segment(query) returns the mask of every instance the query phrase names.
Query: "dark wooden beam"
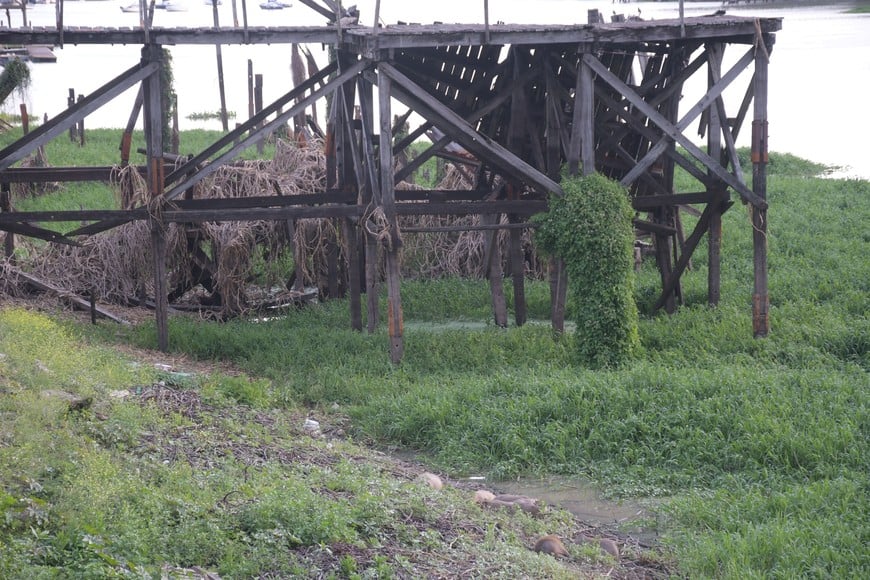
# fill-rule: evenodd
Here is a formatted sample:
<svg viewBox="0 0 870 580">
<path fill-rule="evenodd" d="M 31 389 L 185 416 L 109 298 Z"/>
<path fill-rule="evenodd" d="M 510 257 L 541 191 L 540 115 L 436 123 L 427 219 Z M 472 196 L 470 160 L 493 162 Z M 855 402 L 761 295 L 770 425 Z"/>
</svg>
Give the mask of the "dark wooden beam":
<svg viewBox="0 0 870 580">
<path fill-rule="evenodd" d="M 90 301 L 83 298 L 70 291 L 65 290 L 28 273 L 13 268 L 12 273 L 14 277 L 22 279 L 28 284 L 42 291 L 50 293 L 78 308 L 82 310 L 91 311 L 103 317 L 124 325 L 129 324 L 127 321 L 115 315 L 99 306 L 92 305 Z"/>
<path fill-rule="evenodd" d="M 701 203 L 708 203 L 712 201 L 714 195 L 709 192 L 696 192 L 694 193 L 671 194 L 663 195 L 635 196 L 631 198 L 631 203 L 633 208 L 640 211 L 645 211 L 654 209 L 663 206 L 671 206 Z"/>
<path fill-rule="evenodd" d="M 767 206 L 767 202 L 759 197 L 721 166 L 718 161 L 711 158 L 687 138 L 678 127 L 671 123 L 635 93 L 594 57 L 588 54 L 584 54 L 583 58 L 599 76 L 615 89 L 620 91 L 624 96 L 654 123 L 666 133 L 667 137 L 681 144 L 692 156 L 700 161 L 720 179 L 737 191 L 746 201 L 763 208 Z M 715 95 L 709 93 L 701 99 L 696 107 L 707 108 L 703 105 L 714 99 Z M 718 86 L 722 88 L 727 85 L 726 80 L 730 83 L 730 75 L 725 75 Z M 666 141 L 663 140 L 659 154 L 666 150 Z M 658 156 L 650 156 L 648 163 L 652 163 Z M 639 164 L 637 171 L 642 171 L 646 167 Z M 734 72 L 736 77 L 737 66 L 728 73 Z M 747 53 L 751 60 L 753 51 Z"/>
<path fill-rule="evenodd" d="M 398 86 L 393 92 L 395 97 L 408 106 L 414 107 L 416 111 L 425 117 L 434 119 L 445 128 L 447 133 L 453 135 L 454 139 L 470 151 L 485 159 L 501 171 L 537 188 L 544 193 L 561 193 L 561 186 L 539 172 L 505 148 L 475 131 L 467 122 L 422 89 L 394 67 L 383 62 L 378 68 L 384 75 L 395 81 Z"/>
<path fill-rule="evenodd" d="M 256 130 L 252 130 L 248 137 L 240 140 L 227 151 L 216 158 L 209 164 L 204 166 L 198 171 L 172 187 L 165 195 L 166 200 L 173 199 L 218 169 L 223 163 L 236 157 L 243 151 L 284 125 L 288 120 L 313 103 L 335 89 L 335 85 L 340 85 L 353 78 L 371 64 L 367 61 L 359 61 L 356 65 L 344 71 L 325 84 L 312 91 L 309 95 L 298 100 L 287 110 L 277 115 L 276 118 Z"/>
<path fill-rule="evenodd" d="M 682 274 L 689 263 L 692 254 L 709 226 L 711 214 L 715 211 L 719 211 L 718 204 L 709 204 L 705 209 L 698 221 L 693 231 L 686 240 L 683 251 L 665 283 L 661 294 L 654 305 L 653 310 L 661 308 L 672 294 L 677 285 Z"/>
<path fill-rule="evenodd" d="M 446 135 L 438 140 L 412 160 L 406 166 L 396 173 L 395 180 L 396 183 L 404 179 L 423 164 L 427 160 L 441 151 L 445 146 L 453 141 L 452 137 Z M 507 90 L 503 89 L 490 96 L 484 106 L 463 118 L 470 124 L 473 124 L 499 107 L 511 97 L 512 89 L 508 88 Z M 523 85 L 531 80 L 539 74 L 537 71 L 528 71 L 517 80 L 517 83 Z"/>
<path fill-rule="evenodd" d="M 336 71 L 337 67 L 336 63 L 331 63 L 304 82 L 256 113 L 247 120 L 180 166 L 167 176 L 167 185 L 173 184 L 176 180 L 199 170 L 212 156 L 231 144 L 237 144 L 243 135 L 251 131 L 255 131 L 262 126 L 269 116 L 279 111 L 288 103 L 300 98 L 307 91 Z"/>
<path fill-rule="evenodd" d="M 18 161 L 23 159 L 38 147 L 44 145 L 73 126 L 90 113 L 96 110 L 116 97 L 157 70 L 157 65 L 152 62 L 142 62 L 126 71 L 60 114 L 16 141 L 0 151 L 0 170 L 5 170 Z"/>
<path fill-rule="evenodd" d="M 0 224 L 0 231 L 4 231 L 44 240 L 49 242 L 75 246 L 79 246 L 79 243 L 57 232 L 38 227 L 28 223 L 3 220 Z M 11 218 L 15 217 L 14 212 L 7 214 L 0 214 L 0 217 Z"/>
</svg>

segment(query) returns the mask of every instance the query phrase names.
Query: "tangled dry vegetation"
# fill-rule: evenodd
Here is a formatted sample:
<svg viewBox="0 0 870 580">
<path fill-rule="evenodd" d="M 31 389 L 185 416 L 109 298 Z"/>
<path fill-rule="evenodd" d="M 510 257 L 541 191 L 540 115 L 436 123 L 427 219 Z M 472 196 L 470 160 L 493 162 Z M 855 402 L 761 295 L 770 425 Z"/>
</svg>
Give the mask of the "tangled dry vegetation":
<svg viewBox="0 0 870 580">
<path fill-rule="evenodd" d="M 290 221 L 209 222 L 198 224 L 170 224 L 166 226 L 168 288 L 172 304 L 191 304 L 216 311 L 224 319 L 249 311 L 266 301 L 273 303 L 289 300 L 295 290 L 316 286 L 322 295 L 327 285 L 330 250 L 337 248 L 337 265 L 343 280 L 347 262 L 341 221 L 330 219 L 299 219 Z M 145 221 L 133 221 L 81 240 L 81 245 L 37 244 L 21 237 L 18 242 L 27 258 L 13 266 L 8 262 L 0 262 L 0 293 L 21 297 L 29 288 L 16 274 L 18 267 L 64 291 L 111 304 L 142 304 L 154 296 L 150 224 Z M 325 190 L 326 172 L 323 146 L 299 146 L 293 141 L 278 140 L 273 160 L 245 161 L 221 167 L 194 187 L 193 199 L 237 198 L 251 196 L 289 196 Z M 403 275 L 410 278 L 452 276 L 483 278 L 486 274 L 487 236 L 495 238 L 504 267 L 509 235 L 505 229 L 495 233 L 491 231 L 418 232 L 402 234 Z M 147 206 L 153 216 L 167 207 L 148 202 L 146 181 L 133 167 L 117 168 L 111 184 L 121 208 Z M 481 216 L 401 216 L 398 230 L 478 225 Z M 448 165 L 446 175 L 437 189 L 472 189 L 463 173 Z M 541 275 L 529 232 L 522 234 L 528 274 Z M 420 189 L 412 183 L 402 182 L 397 189 Z"/>
</svg>

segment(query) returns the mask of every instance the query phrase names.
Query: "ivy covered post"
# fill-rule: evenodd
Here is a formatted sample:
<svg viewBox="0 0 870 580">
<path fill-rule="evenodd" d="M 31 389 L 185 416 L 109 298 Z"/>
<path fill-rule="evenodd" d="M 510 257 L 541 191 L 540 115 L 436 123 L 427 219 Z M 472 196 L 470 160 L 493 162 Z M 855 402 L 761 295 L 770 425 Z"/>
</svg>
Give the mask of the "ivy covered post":
<svg viewBox="0 0 870 580">
<path fill-rule="evenodd" d="M 549 211 L 536 217 L 539 226 L 536 232 L 536 240 L 542 250 L 564 260 L 570 281 L 569 317 L 576 322 L 575 338 L 577 351 L 582 363 L 594 368 L 616 366 L 631 356 L 639 344 L 637 307 L 634 301 L 633 244 L 632 210 L 626 190 L 618 183 L 596 173 L 580 177 L 564 175 L 562 184 L 564 197 L 551 197 Z"/>
</svg>

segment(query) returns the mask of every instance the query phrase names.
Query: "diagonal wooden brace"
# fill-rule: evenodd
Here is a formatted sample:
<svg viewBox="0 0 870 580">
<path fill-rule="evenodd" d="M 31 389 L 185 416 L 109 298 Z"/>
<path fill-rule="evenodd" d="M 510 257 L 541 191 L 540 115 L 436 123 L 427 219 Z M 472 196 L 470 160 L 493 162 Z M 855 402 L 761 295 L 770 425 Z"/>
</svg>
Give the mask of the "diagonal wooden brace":
<svg viewBox="0 0 870 580">
<path fill-rule="evenodd" d="M 595 57 L 587 53 L 583 55 L 583 59 L 604 81 L 617 90 L 652 122 L 666 134 L 622 181 L 629 183 L 649 167 L 665 150 L 669 138 L 681 145 L 695 158 L 720 179 L 739 193 L 744 200 L 760 208 L 767 208 L 767 202 L 761 198 L 697 146 L 681 132 L 688 125 L 713 102 L 730 83 L 754 59 L 754 51 L 750 50 L 740 60 L 693 108 L 677 125 L 673 124 L 641 98 L 634 90 L 619 79 L 603 64 Z"/>
</svg>

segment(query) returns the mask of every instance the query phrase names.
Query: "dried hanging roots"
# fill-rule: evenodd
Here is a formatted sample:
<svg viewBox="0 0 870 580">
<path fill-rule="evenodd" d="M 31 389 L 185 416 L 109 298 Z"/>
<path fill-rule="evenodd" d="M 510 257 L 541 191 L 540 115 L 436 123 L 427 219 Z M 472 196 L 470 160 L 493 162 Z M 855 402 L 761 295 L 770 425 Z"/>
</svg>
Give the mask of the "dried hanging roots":
<svg viewBox="0 0 870 580">
<path fill-rule="evenodd" d="M 276 268 L 290 249 L 303 285 L 325 286 L 329 248 L 333 243 L 339 246 L 339 264 L 346 264 L 342 232 L 337 219 L 298 219 L 289 227 L 287 221 L 215 222 L 165 225 L 168 289 L 189 288 L 197 284 L 193 273 L 204 255 L 211 262 L 213 290 L 220 294 L 223 317 L 239 315 L 251 306 L 250 283 L 258 259 Z M 87 238 L 80 247 L 46 243 L 40 247 L 24 238 L 17 238 L 29 259 L 18 266 L 66 291 L 84 295 L 92 293 L 98 300 L 113 303 L 127 303 L 132 299 L 153 296 L 153 259 L 151 251 L 151 221 L 134 221 Z M 221 167 L 195 186 L 195 199 L 304 194 L 325 190 L 325 156 L 320 142 L 301 148 L 293 141 L 277 140 L 275 156 L 272 161 L 246 161 Z M 486 237 L 493 234 L 489 230 L 402 235 L 403 275 L 409 277 L 485 277 Z M 129 208 L 143 205 L 147 198 L 146 182 L 133 166 L 114 170 L 111 182 L 121 207 Z M 480 224 L 480 216 L 404 216 L 399 219 L 399 233 L 409 227 L 436 227 Z M 8 261 L 0 261 L 0 292 L 20 296 L 24 293 Z M 438 189 L 468 189 L 472 187 L 451 165 Z M 502 229 L 495 236 L 503 258 L 507 255 L 508 233 Z M 524 233 L 525 254 L 534 256 L 529 232 Z M 151 214 L 158 218 L 163 205 L 147 204 Z M 540 275 L 533 258 L 530 274 Z M 399 189 L 419 188 L 413 184 L 401 183 Z"/>
</svg>

